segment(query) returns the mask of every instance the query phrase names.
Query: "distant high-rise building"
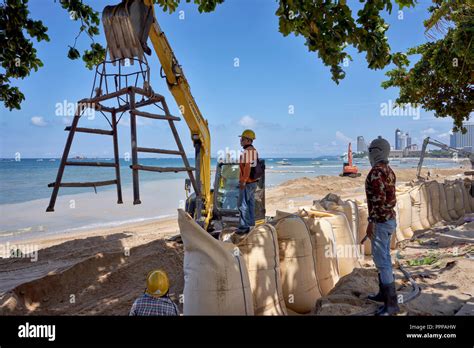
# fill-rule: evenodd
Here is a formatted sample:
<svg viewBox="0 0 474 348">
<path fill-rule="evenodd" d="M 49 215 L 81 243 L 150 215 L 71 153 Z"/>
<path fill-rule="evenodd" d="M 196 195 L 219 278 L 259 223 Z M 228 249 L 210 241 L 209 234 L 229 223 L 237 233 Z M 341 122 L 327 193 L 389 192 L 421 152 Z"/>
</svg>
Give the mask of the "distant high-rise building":
<svg viewBox="0 0 474 348">
<path fill-rule="evenodd" d="M 410 138 L 408 131 L 406 134 L 406 146 L 409 147 L 411 145 L 412 141 L 411 136 Z"/>
<path fill-rule="evenodd" d="M 367 145 L 363 136 L 358 136 L 357 139 L 357 152 L 367 152 L 368 150 Z"/>
<path fill-rule="evenodd" d="M 401 134 L 399 142 L 400 150 L 404 150 L 407 146 L 407 138 L 405 134 Z"/>
<path fill-rule="evenodd" d="M 450 134 L 450 146 L 452 147 L 456 147 L 456 138 L 454 134 Z"/>
<path fill-rule="evenodd" d="M 467 131 L 464 135 L 460 132 L 454 132 L 450 137 L 450 146 L 461 149 L 462 148 L 473 148 L 474 146 L 474 123 L 467 123 L 463 125 L 466 129 Z"/>
<path fill-rule="evenodd" d="M 395 150 L 399 150 L 402 149 L 401 144 L 402 133 L 400 129 L 397 128 L 395 132 Z"/>
</svg>

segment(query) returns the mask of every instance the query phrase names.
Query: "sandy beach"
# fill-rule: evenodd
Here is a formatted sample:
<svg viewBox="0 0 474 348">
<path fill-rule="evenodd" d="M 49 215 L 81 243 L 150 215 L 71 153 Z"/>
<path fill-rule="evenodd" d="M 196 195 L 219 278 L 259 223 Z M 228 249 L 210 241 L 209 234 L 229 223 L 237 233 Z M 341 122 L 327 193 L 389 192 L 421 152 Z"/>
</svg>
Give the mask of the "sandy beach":
<svg viewBox="0 0 474 348">
<path fill-rule="evenodd" d="M 37 254 L 0 260 L 0 315 L 21 315 L 25 314 L 40 315 L 64 314 L 85 315 L 93 314 L 108 315 L 126 315 L 134 299 L 143 291 L 145 277 L 149 270 L 162 267 L 169 273 L 171 280 L 171 296 L 178 302 L 184 286 L 183 269 L 182 265 L 184 252 L 181 244 L 167 241 L 168 238 L 179 233 L 176 216 L 138 223 L 133 223 L 102 229 L 95 229 L 43 236 L 22 240 L 20 244 L 10 243 L 10 249 L 29 247 L 33 250 L 38 250 Z M 295 210 L 298 206 L 311 204 L 312 200 L 324 197 L 328 193 L 335 193 L 344 198 L 364 198 L 363 184 L 366 172 L 356 179 L 334 176 L 304 177 L 287 181 L 266 191 L 267 215 L 272 217 L 277 209 L 288 211 Z M 425 306 L 423 311 L 413 301 L 413 311 L 409 314 L 452 314 L 454 310 L 474 292 L 461 288 L 462 295 L 456 292 L 456 278 L 448 275 L 461 273 L 463 278 L 472 280 L 474 271 L 464 263 L 469 261 L 464 260 L 447 271 L 448 277 L 443 281 L 452 283 L 436 290 L 439 296 L 450 296 L 459 299 L 445 309 L 439 307 L 432 313 Z M 353 273 L 362 272 L 363 277 L 354 283 L 361 287 L 359 293 L 371 291 L 376 287 L 376 272 L 369 258 L 365 260 L 364 269 L 357 269 Z M 442 180 L 446 177 L 463 177 L 463 168 L 431 170 L 431 178 Z M 415 169 L 396 170 L 399 184 L 415 179 Z M 347 312 L 347 301 L 353 304 L 355 300 L 349 298 L 338 311 L 334 309 L 332 314 L 343 314 Z M 340 282 L 343 289 L 348 280 L 344 277 Z M 334 300 L 334 295 L 328 299 L 321 299 L 321 303 Z M 333 292 L 342 291 L 337 285 Z M 353 308 L 349 312 L 358 310 Z"/>
</svg>

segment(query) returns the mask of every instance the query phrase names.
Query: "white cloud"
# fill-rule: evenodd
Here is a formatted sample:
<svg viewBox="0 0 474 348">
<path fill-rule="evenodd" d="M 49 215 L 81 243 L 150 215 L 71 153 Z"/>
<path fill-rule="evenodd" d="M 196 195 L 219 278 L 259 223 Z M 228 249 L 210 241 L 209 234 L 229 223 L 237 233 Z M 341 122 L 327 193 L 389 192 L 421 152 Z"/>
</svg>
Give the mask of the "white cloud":
<svg viewBox="0 0 474 348">
<path fill-rule="evenodd" d="M 121 118 L 119 122 L 118 123 L 119 126 L 130 127 L 130 122 L 128 118 Z"/>
<path fill-rule="evenodd" d="M 442 133 L 437 136 L 439 138 L 445 139 L 449 139 L 450 135 L 453 133 L 451 132 L 444 132 L 446 133 Z"/>
<path fill-rule="evenodd" d="M 152 120 L 148 119 L 136 118 L 136 123 L 137 127 L 148 126 L 152 125 Z M 122 126 L 130 128 L 131 124 L 130 123 L 130 119 L 128 118 L 121 118 L 118 124 L 120 126 Z"/>
<path fill-rule="evenodd" d="M 35 125 L 33 126 L 44 127 L 48 125 L 48 124 L 44 119 L 42 116 L 33 116 L 31 119 L 31 124 Z"/>
<path fill-rule="evenodd" d="M 350 137 L 348 137 L 341 132 L 340 131 L 336 131 L 336 139 L 344 143 L 354 142 L 353 141 Z"/>
<path fill-rule="evenodd" d="M 71 125 L 72 121 L 73 118 L 71 117 L 62 117 L 62 123 L 67 126 Z"/>
<path fill-rule="evenodd" d="M 439 132 L 434 129 L 434 128 L 431 127 L 427 129 L 421 131 L 420 133 L 424 135 L 432 135 L 437 133 Z"/>
<path fill-rule="evenodd" d="M 257 125 L 258 121 L 248 115 L 245 115 L 239 120 L 239 124 L 244 127 L 250 128 L 254 128 Z"/>
<path fill-rule="evenodd" d="M 343 148 L 334 141 L 333 141 L 329 144 L 325 144 L 327 143 L 321 144 L 315 141 L 313 144 L 313 150 L 312 155 L 340 155 L 344 150 Z"/>
</svg>

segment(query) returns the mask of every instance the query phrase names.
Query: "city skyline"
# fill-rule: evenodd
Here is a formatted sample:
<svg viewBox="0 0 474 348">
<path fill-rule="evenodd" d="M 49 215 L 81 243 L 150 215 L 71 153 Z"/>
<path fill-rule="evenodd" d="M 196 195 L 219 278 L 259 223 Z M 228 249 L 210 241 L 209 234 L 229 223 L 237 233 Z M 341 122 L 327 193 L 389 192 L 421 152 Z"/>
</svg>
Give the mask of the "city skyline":
<svg viewBox="0 0 474 348">
<path fill-rule="evenodd" d="M 474 147 L 474 123 L 470 122 L 466 122 L 463 126 L 467 129 L 465 135 L 460 132 L 456 132 L 450 135 L 450 141 L 449 145 L 455 148 L 468 150 L 472 152 L 472 151 Z"/>
</svg>

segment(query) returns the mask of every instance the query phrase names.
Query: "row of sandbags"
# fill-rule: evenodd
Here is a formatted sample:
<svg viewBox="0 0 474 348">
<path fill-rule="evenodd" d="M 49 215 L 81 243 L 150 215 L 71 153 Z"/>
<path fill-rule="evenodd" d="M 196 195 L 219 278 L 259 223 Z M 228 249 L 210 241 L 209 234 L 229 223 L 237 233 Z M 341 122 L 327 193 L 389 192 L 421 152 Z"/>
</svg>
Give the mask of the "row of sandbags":
<svg viewBox="0 0 474 348">
<path fill-rule="evenodd" d="M 185 279 L 183 311 L 185 315 L 285 315 L 290 311 L 301 314 L 310 312 L 314 307 L 316 300 L 330 291 L 341 277 L 350 273 L 354 268 L 359 266 L 359 251 L 346 215 L 335 211 L 330 213 L 307 208 L 293 214 L 278 211 L 274 221 L 256 227 L 236 245 L 213 238 L 182 210 L 179 211 L 179 226 L 185 250 L 184 265 L 184 275 Z"/>
<path fill-rule="evenodd" d="M 398 224 L 397 239 L 400 240 L 412 238 L 414 231 L 431 228 L 436 224 L 443 221 L 448 222 L 455 221 L 463 217 L 466 213 L 470 213 L 474 211 L 474 200 L 470 194 L 470 181 L 466 181 L 461 179 L 455 180 L 447 180 L 443 183 L 439 183 L 435 181 L 413 184 L 411 186 L 397 188 L 397 220 Z"/>
<path fill-rule="evenodd" d="M 430 228 L 440 222 L 451 222 L 463 217 L 467 213 L 474 212 L 474 198 L 469 194 L 471 181 L 458 179 L 459 180 L 447 180 L 443 183 L 432 181 L 422 183 L 410 184 L 406 186 L 397 187 L 397 203 L 395 208 L 397 223 L 397 228 L 396 232 L 392 237 L 391 246 L 393 250 L 397 242 L 411 238 L 415 231 Z M 357 200 L 359 228 L 357 238 L 360 240 L 364 237 L 367 226 L 367 217 L 368 213 L 366 204 L 358 201 Z M 371 255 L 371 249 L 370 242 L 369 240 L 364 243 L 364 251 L 365 255 Z"/>
<path fill-rule="evenodd" d="M 330 194 L 322 200 L 313 202 L 313 206 L 302 208 L 296 213 L 278 212 L 272 222 L 258 226 L 236 244 L 214 239 L 187 214 L 179 210 L 179 226 L 185 250 L 184 265 L 185 282 L 183 311 L 185 315 L 285 315 L 289 312 L 307 313 L 312 310 L 317 299 L 325 295 L 333 288 L 340 278 L 352 272 L 359 264 L 361 254 L 370 254 L 370 243 L 366 242 L 363 249 L 359 249 L 359 242 L 365 235 L 367 224 L 367 205 L 357 201 L 342 201 L 338 196 Z M 411 238 L 414 230 L 428 228 L 442 220 L 453 221 L 474 210 L 474 202 L 462 180 L 440 182 L 433 181 L 397 189 L 397 230 L 392 240 L 392 248 L 396 241 Z"/>
</svg>

